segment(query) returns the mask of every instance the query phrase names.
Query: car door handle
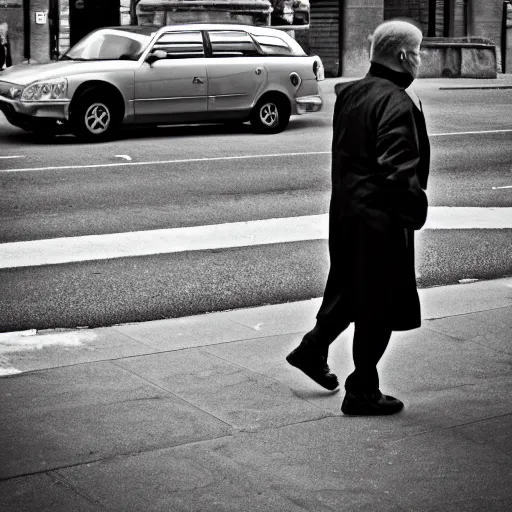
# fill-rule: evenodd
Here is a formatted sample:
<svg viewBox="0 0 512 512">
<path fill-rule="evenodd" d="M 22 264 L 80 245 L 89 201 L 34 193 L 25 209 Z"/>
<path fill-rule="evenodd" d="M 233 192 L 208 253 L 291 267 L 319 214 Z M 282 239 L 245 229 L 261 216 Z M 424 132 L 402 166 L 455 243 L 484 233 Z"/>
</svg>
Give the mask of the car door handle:
<svg viewBox="0 0 512 512">
<path fill-rule="evenodd" d="M 204 81 L 199 77 L 194 77 L 193 79 L 193 83 L 196 84 L 204 84 Z"/>
</svg>

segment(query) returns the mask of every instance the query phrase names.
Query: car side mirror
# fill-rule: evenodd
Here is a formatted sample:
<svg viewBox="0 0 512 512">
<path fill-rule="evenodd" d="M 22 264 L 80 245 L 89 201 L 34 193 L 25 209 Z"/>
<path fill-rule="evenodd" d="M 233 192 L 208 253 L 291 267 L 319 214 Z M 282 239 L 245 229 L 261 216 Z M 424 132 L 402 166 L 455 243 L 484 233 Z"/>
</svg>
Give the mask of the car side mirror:
<svg viewBox="0 0 512 512">
<path fill-rule="evenodd" d="M 146 58 L 146 62 L 148 62 L 151 66 L 155 61 L 159 60 L 164 59 L 167 57 L 167 53 L 163 50 L 154 50 L 156 51 L 150 53 Z"/>
</svg>

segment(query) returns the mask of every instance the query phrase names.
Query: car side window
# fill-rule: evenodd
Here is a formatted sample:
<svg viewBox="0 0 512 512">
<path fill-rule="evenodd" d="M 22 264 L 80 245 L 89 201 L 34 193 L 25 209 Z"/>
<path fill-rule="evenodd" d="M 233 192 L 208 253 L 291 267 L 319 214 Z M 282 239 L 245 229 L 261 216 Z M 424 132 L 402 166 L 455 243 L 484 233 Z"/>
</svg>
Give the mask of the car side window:
<svg viewBox="0 0 512 512">
<path fill-rule="evenodd" d="M 259 35 L 254 35 L 255 40 L 257 41 L 263 51 L 268 55 L 283 56 L 287 56 L 294 55 L 293 51 L 290 47 L 284 40 L 280 38 L 275 36 Z"/>
<path fill-rule="evenodd" d="M 167 51 L 167 59 L 201 58 L 205 58 L 202 33 L 199 31 L 192 31 L 188 32 L 172 32 L 163 34 L 156 42 L 151 51 L 159 50 Z"/>
<path fill-rule="evenodd" d="M 245 31 L 218 30 L 208 32 L 212 51 L 212 57 L 236 57 L 259 56 L 261 55 L 251 37 Z"/>
</svg>

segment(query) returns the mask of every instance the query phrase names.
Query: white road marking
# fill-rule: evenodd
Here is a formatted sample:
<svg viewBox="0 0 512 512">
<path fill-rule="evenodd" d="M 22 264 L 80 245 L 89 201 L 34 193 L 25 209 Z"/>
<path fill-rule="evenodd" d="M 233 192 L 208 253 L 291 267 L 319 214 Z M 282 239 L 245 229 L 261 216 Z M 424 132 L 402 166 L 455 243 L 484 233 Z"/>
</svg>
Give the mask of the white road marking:
<svg viewBox="0 0 512 512">
<path fill-rule="evenodd" d="M 115 157 L 122 158 L 128 161 L 130 161 L 133 159 L 128 155 L 115 155 Z"/>
<path fill-rule="evenodd" d="M 313 152 L 300 152 L 265 154 L 212 157 L 184 159 L 166 160 L 135 162 L 132 161 L 128 162 L 100 164 L 74 165 L 27 168 L 16 168 L 0 170 L 0 172 L 30 172 L 55 170 L 88 169 L 103 168 L 125 166 L 135 166 L 164 165 L 185 163 L 204 162 L 239 160 L 266 158 L 277 158 L 301 156 L 326 155 L 330 155 L 332 151 L 315 151 Z M 507 132 L 512 132 L 512 129 L 501 129 L 499 130 L 473 131 L 463 132 L 451 132 L 435 134 L 429 134 L 430 137 L 452 136 L 457 135 L 487 134 Z M 115 155 L 119 157 L 124 155 Z"/>
<path fill-rule="evenodd" d="M 87 169 L 128 166 L 163 165 L 181 163 L 206 162 L 218 161 L 251 159 L 264 158 L 276 158 L 296 156 L 301 156 L 325 154 L 330 154 L 330 150 L 321 152 L 309 152 L 287 153 L 269 154 L 245 155 L 221 157 L 212 157 L 183 159 L 137 162 L 128 162 L 101 164 L 79 165 L 73 165 L 49 167 L 26 168 L 16 169 L 8 169 L 0 170 L 0 172 L 26 172 L 39 171 L 56 170 L 79 169 Z"/>
<path fill-rule="evenodd" d="M 506 186 L 492 187 L 493 190 L 502 189 L 507 189 L 512 188 L 512 184 L 511 186 Z"/>
<path fill-rule="evenodd" d="M 450 136 L 457 135 L 465 135 L 484 134 L 501 133 L 512 132 L 512 129 L 499 129 L 497 130 L 486 130 L 476 131 L 456 132 L 452 132 L 433 134 L 429 134 L 429 137 Z"/>
<path fill-rule="evenodd" d="M 23 158 L 26 156 L 22 156 L 14 155 L 12 156 L 0 156 L 0 159 L 10 159 Z"/>
<path fill-rule="evenodd" d="M 0 268 L 13 268 L 138 256 L 250 246 L 323 239 L 328 238 L 328 215 L 318 215 L 260 220 L 223 224 L 100 235 L 94 235 L 8 243 L 0 244 Z M 431 207 L 425 229 L 512 229 L 512 208 L 473 208 Z"/>
</svg>

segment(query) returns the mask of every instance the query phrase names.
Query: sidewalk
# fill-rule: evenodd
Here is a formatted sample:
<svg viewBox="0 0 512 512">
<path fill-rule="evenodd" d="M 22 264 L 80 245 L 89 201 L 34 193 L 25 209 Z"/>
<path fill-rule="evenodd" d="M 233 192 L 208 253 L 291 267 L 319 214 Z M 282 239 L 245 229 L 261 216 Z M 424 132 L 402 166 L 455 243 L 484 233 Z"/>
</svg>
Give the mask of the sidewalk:
<svg viewBox="0 0 512 512">
<path fill-rule="evenodd" d="M 425 88 L 446 90 L 453 89 L 512 89 L 512 74 L 508 73 L 506 74 L 499 74 L 496 79 L 459 78 L 419 78 L 414 81 L 413 87 L 418 88 Z M 328 92 L 331 91 L 335 84 L 339 82 L 344 82 L 356 80 L 364 77 L 343 77 L 327 78 L 320 83 L 321 88 Z"/>
<path fill-rule="evenodd" d="M 501 74 L 495 79 L 444 78 L 423 78 L 417 79 L 413 82 L 412 87 L 421 97 L 424 93 L 431 94 L 436 90 L 439 101 L 449 101 L 458 90 L 466 90 L 470 89 L 482 91 L 506 91 L 512 88 L 512 74 Z M 323 81 L 319 82 L 320 89 L 324 102 L 323 110 L 317 115 L 332 115 L 334 108 L 335 99 L 334 86 L 338 83 L 353 81 L 363 77 L 337 77 L 335 78 L 328 78 Z"/>
<path fill-rule="evenodd" d="M 395 334 L 382 363 L 382 389 L 403 399 L 407 408 L 397 416 L 379 418 L 347 417 L 339 412 L 343 391 L 326 392 L 286 363 L 284 358 L 312 325 L 320 299 L 272 306 L 95 329 L 43 332 L 33 336 L 4 335 L 0 340 L 2 366 L 24 372 L 0 379 L 0 492 L 3 512 L 181 511 L 292 512 L 499 511 L 512 510 L 512 437 L 512 376 L 510 370 L 512 347 L 512 278 L 420 290 L 424 320 L 421 329 Z M 350 331 L 342 335 L 331 351 L 330 364 L 342 381 L 350 371 Z"/>
</svg>

